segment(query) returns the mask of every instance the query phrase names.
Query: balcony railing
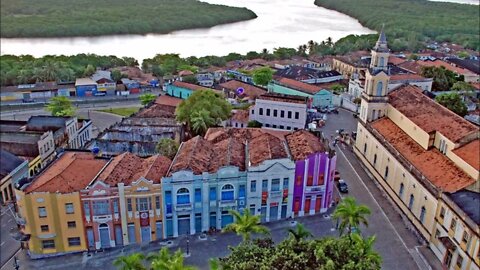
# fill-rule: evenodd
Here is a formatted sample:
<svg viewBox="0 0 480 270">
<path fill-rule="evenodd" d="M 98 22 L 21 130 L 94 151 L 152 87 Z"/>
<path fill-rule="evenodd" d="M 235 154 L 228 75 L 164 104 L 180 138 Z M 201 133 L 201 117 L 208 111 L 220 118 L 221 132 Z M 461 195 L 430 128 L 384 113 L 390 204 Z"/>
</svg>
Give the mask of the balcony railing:
<svg viewBox="0 0 480 270">
<path fill-rule="evenodd" d="M 190 203 L 180 203 L 182 204 L 178 204 L 175 206 L 175 210 L 178 211 L 188 211 L 192 209 L 192 204 Z"/>
<path fill-rule="evenodd" d="M 280 190 L 278 191 L 271 191 L 270 194 L 271 197 L 278 197 L 282 196 L 283 192 L 284 191 L 280 191 Z"/>
<path fill-rule="evenodd" d="M 232 206 L 236 205 L 236 200 L 232 199 L 228 199 L 230 200 L 221 200 L 220 203 L 220 207 L 225 207 Z"/>
</svg>

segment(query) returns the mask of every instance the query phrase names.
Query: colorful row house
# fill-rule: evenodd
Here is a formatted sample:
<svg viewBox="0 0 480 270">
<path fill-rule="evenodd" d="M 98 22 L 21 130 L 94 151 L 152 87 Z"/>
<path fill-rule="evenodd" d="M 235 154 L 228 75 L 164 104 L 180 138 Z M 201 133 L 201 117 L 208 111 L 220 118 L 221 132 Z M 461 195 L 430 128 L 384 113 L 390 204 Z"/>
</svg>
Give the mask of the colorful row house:
<svg viewBox="0 0 480 270">
<path fill-rule="evenodd" d="M 247 207 L 253 214 L 261 216 L 261 222 L 270 222 L 287 218 L 325 212 L 332 202 L 333 177 L 335 169 L 335 156 L 333 152 L 327 153 L 325 147 L 315 135 L 303 130 L 292 133 L 265 129 L 210 128 L 204 138 L 198 136 L 182 144 L 166 176 L 162 181 L 162 189 L 164 200 L 164 215 L 165 225 L 164 232 L 166 237 L 174 237 L 208 231 L 213 228 L 219 230 L 235 220 L 228 210 L 242 211 Z M 299 202 L 293 205 L 294 200 Z"/>
<path fill-rule="evenodd" d="M 292 217 L 320 213 L 327 210 L 332 200 L 332 184 L 335 167 L 335 156 L 333 152 L 328 152 L 323 143 L 312 133 L 302 130 L 291 133 L 266 129 L 236 128 L 211 128 L 204 137 L 197 137 L 182 143 L 173 161 L 158 155 L 142 158 L 131 153 L 124 153 L 112 158 L 105 158 L 86 151 L 66 151 L 32 181 L 16 191 L 18 202 L 18 218 L 24 246 L 28 248 L 32 257 L 36 257 L 110 248 L 132 244 L 142 244 L 157 240 L 204 232 L 214 228 L 220 229 L 235 221 L 229 210 L 249 210 L 260 217 L 262 222 L 271 222 Z"/>
<path fill-rule="evenodd" d="M 20 226 L 21 240 L 32 257 L 39 257 L 91 250 L 95 250 L 151 241 L 164 238 L 162 231 L 161 188 L 160 182 L 171 163 L 169 159 L 158 155 L 147 158 L 141 158 L 130 153 L 125 153 L 113 158 L 103 158 L 86 151 L 66 151 L 29 184 L 16 190 L 18 210 L 17 219 Z"/>
</svg>

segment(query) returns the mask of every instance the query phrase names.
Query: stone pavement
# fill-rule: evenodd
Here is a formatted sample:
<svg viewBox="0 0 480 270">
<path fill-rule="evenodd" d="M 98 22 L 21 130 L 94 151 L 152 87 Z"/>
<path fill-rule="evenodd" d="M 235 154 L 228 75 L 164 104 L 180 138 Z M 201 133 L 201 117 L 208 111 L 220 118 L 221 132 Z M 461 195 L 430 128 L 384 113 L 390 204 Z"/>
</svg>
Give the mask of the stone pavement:
<svg viewBox="0 0 480 270">
<path fill-rule="evenodd" d="M 17 254 L 21 270 L 30 270 L 39 269 L 46 270 L 75 269 L 90 269 L 114 270 L 115 268 L 112 263 L 118 256 L 138 252 L 146 254 L 157 251 L 164 246 L 168 246 L 173 251 L 180 249 L 186 252 L 187 237 L 184 236 L 173 240 L 169 246 L 166 241 L 150 243 L 146 245 L 132 245 L 124 247 L 115 248 L 102 252 L 87 254 L 72 254 L 44 259 L 30 260 L 24 250 Z M 232 233 L 223 234 L 219 233 L 212 236 L 208 236 L 206 240 L 199 240 L 199 235 L 189 236 L 189 250 L 191 255 L 185 259 L 186 265 L 193 265 L 201 269 L 209 269 L 208 262 L 210 258 L 222 257 L 229 254 L 228 246 L 234 246 L 241 242 L 241 238 Z M 329 215 L 333 208 L 328 213 L 307 217 L 295 218 L 295 221 L 301 222 L 316 237 L 335 236 L 339 233 L 333 229 L 334 225 Z M 292 227 L 290 220 L 267 223 L 266 226 L 270 229 L 272 238 L 277 243 L 287 236 L 287 230 Z M 13 269 L 13 263 L 9 263 L 0 268 L 2 270 L 9 270 Z"/>
</svg>

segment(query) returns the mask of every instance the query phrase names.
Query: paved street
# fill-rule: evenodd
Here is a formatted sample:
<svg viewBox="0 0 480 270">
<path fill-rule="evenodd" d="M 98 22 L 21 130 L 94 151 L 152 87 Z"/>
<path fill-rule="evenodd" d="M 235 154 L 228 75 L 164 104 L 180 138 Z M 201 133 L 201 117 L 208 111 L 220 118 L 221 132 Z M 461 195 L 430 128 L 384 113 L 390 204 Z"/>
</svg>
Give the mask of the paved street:
<svg viewBox="0 0 480 270">
<path fill-rule="evenodd" d="M 109 103 L 101 103 L 84 104 L 77 108 L 77 116 L 84 118 L 90 118 L 94 127 L 94 131 L 93 135 L 95 138 L 97 134 L 106 128 L 119 121 L 123 118 L 117 115 L 95 111 L 101 109 L 113 108 L 130 107 L 141 107 L 139 100 L 121 101 Z M 50 113 L 43 109 L 30 109 L 28 110 L 24 109 L 20 111 L 2 111 L 0 114 L 0 118 L 3 120 L 28 120 L 30 116 L 35 115 L 50 115 Z"/>
<path fill-rule="evenodd" d="M 2 266 L 20 249 L 20 244 L 10 236 L 10 229 L 17 227 L 15 220 L 10 209 L 11 206 L 1 206 L 0 211 L 0 262 Z"/>
</svg>

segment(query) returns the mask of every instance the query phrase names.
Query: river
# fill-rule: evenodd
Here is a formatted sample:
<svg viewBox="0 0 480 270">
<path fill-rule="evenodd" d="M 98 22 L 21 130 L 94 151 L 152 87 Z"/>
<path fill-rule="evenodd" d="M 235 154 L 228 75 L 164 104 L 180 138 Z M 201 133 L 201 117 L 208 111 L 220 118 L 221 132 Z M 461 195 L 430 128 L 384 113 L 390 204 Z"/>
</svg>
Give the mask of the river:
<svg viewBox="0 0 480 270">
<path fill-rule="evenodd" d="M 329 37 L 335 41 L 350 34 L 361 34 L 374 33 L 374 31 L 364 27 L 355 19 L 341 13 L 313 5 L 315 0 L 203 0 L 209 3 L 249 8 L 257 14 L 258 18 L 252 20 L 216 26 L 211 28 L 176 31 L 168 34 L 126 35 L 91 37 L 59 38 L 44 38 L 0 39 L 1 54 L 30 54 L 37 57 L 47 55 L 69 55 L 81 53 L 93 53 L 101 55 L 129 56 L 141 60 L 152 57 L 159 53 L 179 53 L 182 57 L 193 56 L 218 55 L 225 55 L 231 52 L 245 53 L 252 50 L 259 51 L 265 48 L 271 50 L 277 47 L 297 47 L 311 40 L 319 42 Z"/>
</svg>

